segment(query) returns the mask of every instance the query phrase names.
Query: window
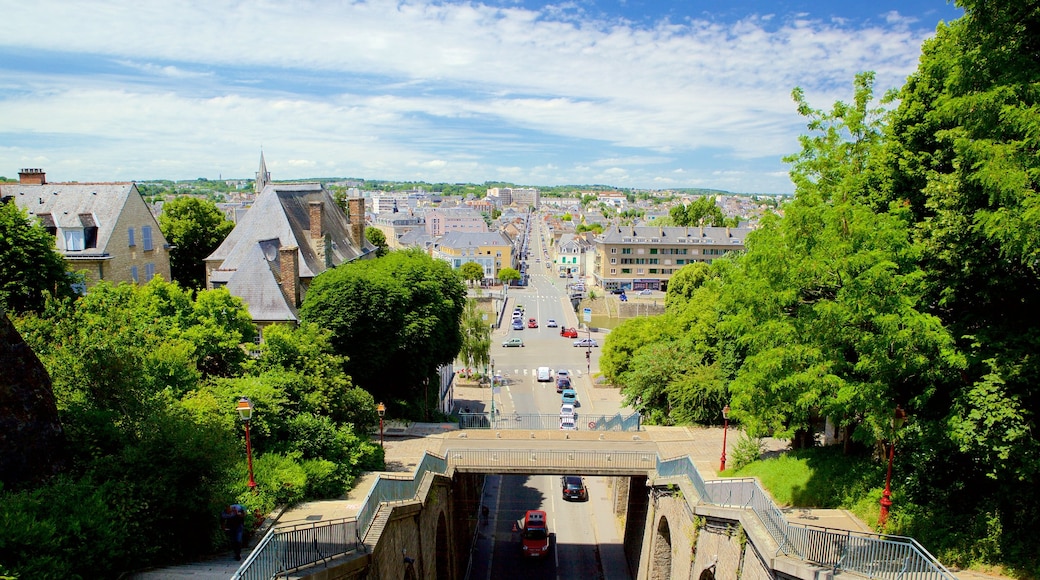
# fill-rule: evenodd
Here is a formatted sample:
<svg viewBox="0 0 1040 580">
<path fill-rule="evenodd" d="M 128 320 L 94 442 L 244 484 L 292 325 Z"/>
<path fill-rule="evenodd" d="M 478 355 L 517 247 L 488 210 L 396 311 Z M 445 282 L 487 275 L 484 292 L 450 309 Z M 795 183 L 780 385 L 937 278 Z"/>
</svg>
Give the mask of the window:
<svg viewBox="0 0 1040 580">
<path fill-rule="evenodd" d="M 153 263 L 147 263 L 145 266 L 145 275 L 146 281 L 150 281 L 155 275 L 155 267 Z"/>
<path fill-rule="evenodd" d="M 624 274 L 631 274 L 631 269 L 629 268 L 622 268 L 621 273 Z"/>
<path fill-rule="evenodd" d="M 135 264 L 135 266 L 131 266 L 131 280 L 135 283 L 139 283 L 138 268 Z"/>
<path fill-rule="evenodd" d="M 616 274 L 616 269 L 612 268 L 610 270 L 610 274 Z"/>
<path fill-rule="evenodd" d="M 142 232 L 142 242 L 144 251 L 149 251 L 153 250 L 152 240 L 151 233 L 151 226 L 142 226 L 141 230 Z"/>
<path fill-rule="evenodd" d="M 652 269 L 649 269 L 649 274 L 656 274 L 658 273 L 658 269 L 654 268 L 650 268 Z"/>
<path fill-rule="evenodd" d="M 134 228 L 130 227 L 132 228 L 128 228 L 128 246 L 133 248 L 136 244 L 135 243 L 135 233 Z"/>
<path fill-rule="evenodd" d="M 649 252 L 651 255 L 658 254 L 658 249 L 656 248 L 651 248 Z"/>
<path fill-rule="evenodd" d="M 617 258 L 611 258 L 610 261 L 611 264 L 616 264 L 617 262 Z"/>
<path fill-rule="evenodd" d="M 632 253 L 632 249 L 630 248 L 623 248 L 622 250 L 622 254 L 630 254 Z"/>
<path fill-rule="evenodd" d="M 611 255 L 612 254 L 616 254 L 617 253 L 617 249 L 616 247 L 612 247 L 610 250 Z"/>
<path fill-rule="evenodd" d="M 641 268 L 636 270 L 638 271 L 636 272 L 638 275 L 642 275 L 644 273 L 644 269 Z"/>
<path fill-rule="evenodd" d="M 63 229 L 63 233 L 65 242 L 65 251 L 74 251 L 83 250 L 85 246 L 84 230 L 80 229 Z"/>
</svg>

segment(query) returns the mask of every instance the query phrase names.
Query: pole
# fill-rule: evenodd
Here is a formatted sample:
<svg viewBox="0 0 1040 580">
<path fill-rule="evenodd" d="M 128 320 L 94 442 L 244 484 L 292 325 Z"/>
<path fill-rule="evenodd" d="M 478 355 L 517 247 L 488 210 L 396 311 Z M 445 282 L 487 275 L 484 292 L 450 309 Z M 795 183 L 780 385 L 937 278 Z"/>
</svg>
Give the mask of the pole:
<svg viewBox="0 0 1040 580">
<path fill-rule="evenodd" d="M 891 496 L 891 490 L 890 486 L 894 453 L 894 441 L 890 443 L 888 463 L 885 488 L 880 502 L 881 508 L 879 520 L 879 526 L 884 527 L 887 520 L 889 509 L 892 505 Z"/>
<path fill-rule="evenodd" d="M 730 409 L 728 404 L 723 408 L 722 412 L 724 419 L 724 426 L 722 452 L 720 459 L 720 467 L 719 471 L 725 471 L 726 467 L 726 452 L 728 428 L 728 416 Z"/>
<path fill-rule="evenodd" d="M 251 448 L 250 431 L 250 421 L 244 421 L 245 429 L 247 452 L 248 475 L 249 479 L 247 484 L 251 491 L 255 493 L 257 484 L 254 479 L 253 465 Z"/>
<path fill-rule="evenodd" d="M 383 432 L 384 426 L 384 420 L 382 415 L 381 414 L 379 419 L 380 427 L 380 444 L 382 449 L 384 446 L 384 436 Z"/>
</svg>

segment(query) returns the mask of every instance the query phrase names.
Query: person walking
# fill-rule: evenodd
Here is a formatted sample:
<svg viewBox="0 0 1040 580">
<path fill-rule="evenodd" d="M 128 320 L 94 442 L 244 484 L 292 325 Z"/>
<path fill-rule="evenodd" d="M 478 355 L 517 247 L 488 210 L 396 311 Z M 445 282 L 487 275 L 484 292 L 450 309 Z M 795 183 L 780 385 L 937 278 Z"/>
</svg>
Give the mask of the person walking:
<svg viewBox="0 0 1040 580">
<path fill-rule="evenodd" d="M 221 516 L 221 522 L 222 528 L 227 536 L 233 550 L 235 560 L 241 560 L 241 551 L 244 537 L 245 507 L 239 504 L 232 504 L 227 506 Z"/>
</svg>

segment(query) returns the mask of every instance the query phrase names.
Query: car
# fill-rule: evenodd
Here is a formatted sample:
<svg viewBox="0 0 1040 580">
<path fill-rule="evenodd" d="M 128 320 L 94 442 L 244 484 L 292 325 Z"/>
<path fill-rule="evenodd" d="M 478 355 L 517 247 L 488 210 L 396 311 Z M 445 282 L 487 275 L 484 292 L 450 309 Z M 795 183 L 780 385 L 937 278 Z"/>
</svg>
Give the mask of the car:
<svg viewBox="0 0 1040 580">
<path fill-rule="evenodd" d="M 587 348 L 592 347 L 599 347 L 598 343 L 595 339 L 589 338 L 583 338 L 573 342 L 573 347 L 583 347 Z"/>
<path fill-rule="evenodd" d="M 575 416 L 560 416 L 560 430 L 577 430 L 577 424 Z"/>
<path fill-rule="evenodd" d="M 561 480 L 562 496 L 564 500 L 569 500 L 588 501 L 588 496 L 587 488 L 581 476 L 562 476 Z"/>
<path fill-rule="evenodd" d="M 515 319 L 512 324 L 512 329 L 517 330 L 523 330 L 524 326 L 522 320 L 518 319 Z"/>
<path fill-rule="evenodd" d="M 627 295 L 623 293 L 619 295 L 619 300 L 622 302 L 627 302 Z"/>
<path fill-rule="evenodd" d="M 555 328 L 559 327 L 555 319 L 548 319 L 546 323 L 546 327 L 551 328 Z"/>
<path fill-rule="evenodd" d="M 557 371 L 557 377 L 564 377 L 568 379 L 570 379 L 570 374 L 568 370 L 562 369 Z"/>
<path fill-rule="evenodd" d="M 637 293 L 640 295 L 652 295 L 653 293 L 654 292 L 650 289 L 644 289 L 640 291 Z"/>
<path fill-rule="evenodd" d="M 576 328 L 561 328 L 560 335 L 566 338 L 577 338 L 578 334 Z"/>
<path fill-rule="evenodd" d="M 561 395 L 561 404 L 577 405 L 577 392 L 572 389 L 565 389 Z"/>
<path fill-rule="evenodd" d="M 558 393 L 562 393 L 566 389 L 571 388 L 571 380 L 567 377 L 560 377 L 558 374 L 556 382 L 556 388 Z"/>
<path fill-rule="evenodd" d="M 536 258 L 535 261 L 535 263 L 540 263 L 541 261 L 541 259 L 540 258 Z"/>
<path fill-rule="evenodd" d="M 625 294 L 625 290 L 620 288 L 610 289 L 610 293 L 614 295 L 621 295 Z"/>
<path fill-rule="evenodd" d="M 502 344 L 503 347 L 525 347 L 524 343 L 522 339 L 518 337 L 514 337 L 506 340 Z"/>
<path fill-rule="evenodd" d="M 552 373 L 550 367 L 538 367 L 537 372 L 537 381 L 542 382 L 547 382 L 552 380 Z"/>
<path fill-rule="evenodd" d="M 560 417 L 576 417 L 575 407 L 571 404 L 561 404 Z"/>
<path fill-rule="evenodd" d="M 534 318 L 529 318 L 527 323 L 527 327 L 530 328 L 538 328 L 538 324 L 536 319 Z"/>
</svg>

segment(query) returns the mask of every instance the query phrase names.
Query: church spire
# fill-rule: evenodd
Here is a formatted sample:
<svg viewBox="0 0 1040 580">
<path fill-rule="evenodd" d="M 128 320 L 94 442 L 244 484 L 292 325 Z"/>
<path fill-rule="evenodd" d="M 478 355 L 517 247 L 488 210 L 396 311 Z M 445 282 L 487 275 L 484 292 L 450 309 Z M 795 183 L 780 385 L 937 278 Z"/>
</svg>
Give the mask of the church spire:
<svg viewBox="0 0 1040 580">
<path fill-rule="evenodd" d="M 259 169 L 256 175 L 254 187 L 255 193 L 259 195 L 270 181 L 270 173 L 267 169 L 262 148 L 261 153 Z"/>
</svg>

